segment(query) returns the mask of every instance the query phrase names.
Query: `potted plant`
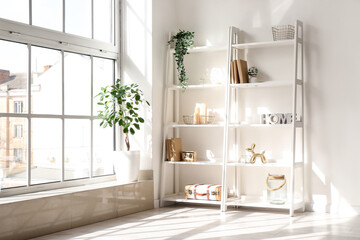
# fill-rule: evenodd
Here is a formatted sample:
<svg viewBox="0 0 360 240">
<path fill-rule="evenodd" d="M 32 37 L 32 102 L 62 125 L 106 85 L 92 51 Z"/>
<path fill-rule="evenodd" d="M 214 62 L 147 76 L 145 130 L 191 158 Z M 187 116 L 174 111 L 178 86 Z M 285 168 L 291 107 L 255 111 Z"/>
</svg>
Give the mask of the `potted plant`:
<svg viewBox="0 0 360 240">
<path fill-rule="evenodd" d="M 139 116 L 139 106 L 145 101 L 149 107 L 150 105 L 148 101 L 144 100 L 143 93 L 137 84 L 121 85 L 120 79 L 117 79 L 116 83 L 113 85 L 102 87 L 100 92 L 94 97 L 99 97 L 99 102 L 96 104 L 103 106 L 103 110 L 98 111 L 98 115 L 102 120 L 100 124 L 104 128 L 118 125 L 125 135 L 125 139 L 124 139 L 127 151 L 114 152 L 112 156 L 114 159 L 114 167 L 118 182 L 124 182 L 137 181 L 140 163 L 140 151 L 130 151 L 130 145 L 129 134 L 134 135 L 137 130 L 140 130 L 140 124 L 144 123 L 144 119 Z"/>
<path fill-rule="evenodd" d="M 184 91 L 185 91 L 188 85 L 188 79 L 186 75 L 184 63 L 184 55 L 189 54 L 188 51 L 194 44 L 193 37 L 194 39 L 194 32 L 187 31 L 183 30 L 179 30 L 179 31 L 176 35 L 172 36 L 170 40 L 169 39 L 168 44 L 170 44 L 176 41 L 175 46 L 175 51 L 174 53 L 176 64 L 177 62 L 178 79 L 183 90 Z"/>
<path fill-rule="evenodd" d="M 258 74 L 258 69 L 255 67 L 250 67 L 248 70 L 248 74 L 250 77 L 249 83 L 250 81 L 250 83 L 254 83 L 257 82 L 257 77 L 256 77 Z"/>
</svg>

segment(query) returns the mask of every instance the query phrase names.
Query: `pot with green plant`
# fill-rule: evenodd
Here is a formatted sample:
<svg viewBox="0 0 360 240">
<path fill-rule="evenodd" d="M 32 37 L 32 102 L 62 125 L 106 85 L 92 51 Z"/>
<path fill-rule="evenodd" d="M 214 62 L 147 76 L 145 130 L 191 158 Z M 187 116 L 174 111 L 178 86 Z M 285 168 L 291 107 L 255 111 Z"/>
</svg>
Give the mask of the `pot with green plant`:
<svg viewBox="0 0 360 240">
<path fill-rule="evenodd" d="M 184 91 L 185 91 L 188 85 L 188 80 L 189 80 L 186 74 L 184 63 L 184 55 L 189 54 L 188 50 L 195 45 L 193 40 L 194 36 L 194 32 L 187 31 L 183 30 L 179 30 L 179 31 L 176 35 L 172 36 L 168 42 L 168 44 L 175 42 L 175 50 L 174 54 L 177 65 L 178 79 L 183 90 Z"/>
<path fill-rule="evenodd" d="M 99 97 L 98 105 L 103 106 L 102 110 L 98 111 L 98 115 L 102 120 L 100 124 L 104 128 L 118 125 L 124 135 L 124 139 L 127 151 L 114 151 L 111 155 L 114 161 L 114 167 L 118 183 L 137 181 L 138 177 L 140 162 L 140 151 L 130 151 L 130 143 L 129 134 L 134 135 L 137 130 L 140 130 L 140 124 L 144 123 L 144 119 L 139 114 L 140 108 L 144 101 L 149 106 L 150 106 L 149 102 L 144 99 L 143 93 L 137 84 L 122 85 L 120 79 L 117 79 L 116 83 L 113 85 L 102 87 L 100 92 L 95 97 Z"/>
<path fill-rule="evenodd" d="M 248 74 L 250 77 L 249 82 L 252 83 L 256 83 L 257 81 L 258 69 L 255 67 L 250 67 L 248 70 Z"/>
</svg>

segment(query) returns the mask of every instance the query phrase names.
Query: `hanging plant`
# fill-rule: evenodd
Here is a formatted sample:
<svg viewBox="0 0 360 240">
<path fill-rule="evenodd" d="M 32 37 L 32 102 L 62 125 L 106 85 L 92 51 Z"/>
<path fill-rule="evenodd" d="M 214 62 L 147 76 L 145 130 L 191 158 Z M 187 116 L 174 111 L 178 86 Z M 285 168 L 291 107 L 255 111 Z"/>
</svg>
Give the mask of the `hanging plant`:
<svg viewBox="0 0 360 240">
<path fill-rule="evenodd" d="M 193 37 L 194 39 L 194 32 L 187 31 L 183 30 L 179 30 L 179 31 L 176 35 L 172 36 L 170 40 L 169 39 L 168 44 L 170 44 L 176 41 L 175 46 L 175 53 L 174 53 L 176 64 L 177 62 L 178 79 L 180 83 L 180 85 L 183 89 L 184 92 L 188 85 L 188 79 L 186 76 L 185 68 L 184 63 L 184 55 L 189 54 L 188 51 L 194 44 Z"/>
</svg>

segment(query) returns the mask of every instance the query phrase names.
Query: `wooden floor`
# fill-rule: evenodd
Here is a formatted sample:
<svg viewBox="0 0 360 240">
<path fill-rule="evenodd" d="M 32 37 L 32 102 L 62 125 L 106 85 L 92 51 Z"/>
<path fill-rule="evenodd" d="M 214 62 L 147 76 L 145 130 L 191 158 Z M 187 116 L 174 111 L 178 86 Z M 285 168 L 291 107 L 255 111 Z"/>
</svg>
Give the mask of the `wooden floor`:
<svg viewBox="0 0 360 240">
<path fill-rule="evenodd" d="M 170 239 L 284 239 L 337 239 L 341 240 L 352 239 L 360 239 L 360 215 L 350 215 L 344 216 L 319 213 L 298 213 L 292 218 L 288 217 L 288 212 L 274 212 L 245 209 L 230 210 L 224 214 L 221 214 L 218 207 L 210 207 L 182 205 L 175 205 L 169 207 L 151 210 L 85 226 L 37 238 L 37 240 L 47 239 L 74 239 L 78 240 L 109 239 L 130 239 L 147 240 Z"/>
</svg>

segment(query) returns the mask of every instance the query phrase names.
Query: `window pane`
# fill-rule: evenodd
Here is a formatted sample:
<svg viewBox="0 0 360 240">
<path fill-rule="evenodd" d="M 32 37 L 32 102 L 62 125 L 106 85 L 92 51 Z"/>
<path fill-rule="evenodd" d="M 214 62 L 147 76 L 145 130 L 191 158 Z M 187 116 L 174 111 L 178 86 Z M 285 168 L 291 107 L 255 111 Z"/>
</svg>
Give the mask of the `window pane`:
<svg viewBox="0 0 360 240">
<path fill-rule="evenodd" d="M 0 0 L 0 18 L 16 21 L 24 23 L 29 23 L 29 0 Z"/>
<path fill-rule="evenodd" d="M 1 188 L 8 188 L 22 186 L 27 185 L 27 135 L 27 119 L 23 118 L 15 118 L 1 117 L 0 120 L 0 182 Z M 22 137 L 15 134 L 19 134 L 16 132 L 20 127 L 18 126 L 22 126 Z"/>
<path fill-rule="evenodd" d="M 32 165 L 31 172 L 31 184 L 35 184 L 59 181 L 61 180 L 62 152 L 62 123 L 61 119 L 32 119 L 31 131 L 32 135 L 31 137 L 32 141 L 31 148 Z"/>
<path fill-rule="evenodd" d="M 32 99 L 32 113 L 41 114 L 62 114 L 62 69 L 61 52 L 59 51 L 44 48 L 36 47 L 32 47 L 32 85 L 31 89 Z"/>
<path fill-rule="evenodd" d="M 64 83 L 65 93 L 65 115 L 91 115 L 91 61 L 89 56 L 79 55 L 80 54 L 65 53 L 64 59 L 65 69 L 65 79 Z"/>
<path fill-rule="evenodd" d="M 106 87 L 104 86 L 112 85 L 114 82 L 114 61 L 112 60 L 105 59 L 93 57 L 93 86 L 94 96 L 95 96 L 101 91 L 101 87 Z M 93 103 L 93 115 L 96 116 L 98 115 L 98 111 L 103 109 L 102 108 L 102 107 L 96 103 L 100 100 L 99 97 L 95 97 Z"/>
<path fill-rule="evenodd" d="M 94 0 L 94 39 L 112 43 L 113 41 L 113 27 L 114 29 L 113 22 L 113 1 L 111 0 Z"/>
<path fill-rule="evenodd" d="M 27 113 L 27 84 L 28 54 L 28 50 L 26 45 L 5 41 L 0 40 L 0 108 L 0 112 L 11 113 Z"/>
<path fill-rule="evenodd" d="M 113 128 L 108 127 L 104 128 L 100 127 L 101 120 L 93 120 L 93 138 L 94 136 L 93 145 L 94 149 L 93 172 L 93 176 L 97 176 L 113 174 L 113 164 L 109 155 L 113 150 L 114 143 L 113 142 Z"/>
<path fill-rule="evenodd" d="M 32 24 L 38 26 L 42 27 L 59 31 L 62 31 L 62 0 L 32 0 Z"/>
<path fill-rule="evenodd" d="M 66 119 L 65 122 L 65 180 L 82 178 L 89 177 L 90 167 L 90 130 L 90 120 L 70 119 Z"/>
<path fill-rule="evenodd" d="M 65 0 L 65 32 L 86 37 L 91 38 L 91 25 L 92 21 L 91 10 L 91 0 Z"/>
</svg>

